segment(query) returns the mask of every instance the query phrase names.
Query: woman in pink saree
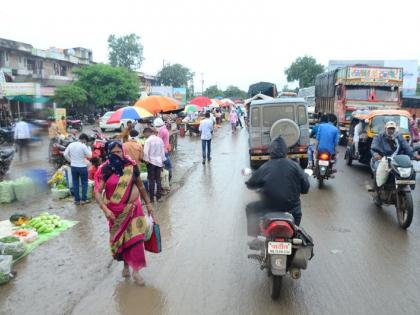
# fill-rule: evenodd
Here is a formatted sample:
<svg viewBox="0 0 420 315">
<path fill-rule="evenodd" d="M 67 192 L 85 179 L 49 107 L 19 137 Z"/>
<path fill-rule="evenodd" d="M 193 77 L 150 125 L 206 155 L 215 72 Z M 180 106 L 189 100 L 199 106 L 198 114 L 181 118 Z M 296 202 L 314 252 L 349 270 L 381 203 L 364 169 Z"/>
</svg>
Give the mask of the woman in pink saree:
<svg viewBox="0 0 420 315">
<path fill-rule="evenodd" d="M 135 162 L 123 154 L 122 143 L 115 141 L 109 144 L 108 149 L 109 159 L 99 167 L 95 175 L 95 198 L 108 220 L 110 233 L 110 246 L 113 258 L 119 261 L 124 261 L 123 277 L 129 277 L 131 267 L 133 280 L 139 285 L 143 285 L 146 283 L 139 273 L 140 269 L 146 267 L 146 263 L 144 245 L 144 235 L 147 224 L 140 199 L 140 195 L 146 203 L 147 208 L 149 215 L 153 215 L 153 209 L 147 192 L 140 178 L 140 172 L 138 167 Z"/>
</svg>

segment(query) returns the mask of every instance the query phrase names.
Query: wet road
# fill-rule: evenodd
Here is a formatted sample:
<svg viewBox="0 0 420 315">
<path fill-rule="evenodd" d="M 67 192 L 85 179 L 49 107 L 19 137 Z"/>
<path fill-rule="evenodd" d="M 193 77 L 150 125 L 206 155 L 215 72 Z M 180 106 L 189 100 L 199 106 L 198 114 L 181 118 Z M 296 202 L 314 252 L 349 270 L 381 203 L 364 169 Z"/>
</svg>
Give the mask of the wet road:
<svg viewBox="0 0 420 315">
<path fill-rule="evenodd" d="M 407 232 L 398 227 L 394 207 L 375 208 L 364 186 L 370 181 L 367 168 L 355 165 L 350 169 L 340 159 L 337 177 L 326 183 L 325 188 L 319 191 L 314 180 L 309 194 L 303 198 L 303 225 L 315 240 L 315 256 L 300 280 L 284 279 L 280 301 L 272 303 L 269 293 L 270 282 L 265 273 L 247 259 L 245 205 L 257 197 L 254 193 L 246 190 L 240 170 L 248 164 L 246 131 L 232 136 L 226 128 L 218 131 L 213 144 L 213 160 L 210 165 L 201 166 L 200 160 L 200 143 L 197 138 L 181 138 L 175 189 L 170 197 L 156 207 L 163 238 L 163 252 L 158 255 L 148 255 L 148 268 L 142 271 L 148 285 L 142 289 L 121 278 L 121 265 L 111 260 L 107 246 L 108 235 L 105 220 L 94 205 L 77 209 L 69 203 L 48 201 L 48 205 L 64 217 L 81 221 L 77 226 L 43 245 L 17 265 L 18 276 L 13 282 L 0 288 L 0 314 L 323 314 L 417 314 L 420 306 L 420 234 L 419 194 L 414 195 L 415 213 L 413 223 Z M 39 211 L 47 204 L 39 202 L 26 206 L 29 211 Z M 8 208 L 3 212 L 8 215 L 14 209 Z"/>
</svg>

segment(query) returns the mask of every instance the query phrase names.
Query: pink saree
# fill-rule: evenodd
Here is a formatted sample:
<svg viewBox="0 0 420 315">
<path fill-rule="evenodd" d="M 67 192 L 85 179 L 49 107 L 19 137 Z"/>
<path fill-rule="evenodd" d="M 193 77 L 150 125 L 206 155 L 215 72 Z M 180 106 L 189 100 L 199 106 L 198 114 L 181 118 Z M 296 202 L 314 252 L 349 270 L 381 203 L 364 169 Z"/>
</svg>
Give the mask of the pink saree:
<svg viewBox="0 0 420 315">
<path fill-rule="evenodd" d="M 124 167 L 124 172 L 122 176 L 112 174 L 106 181 L 102 173 L 103 167 L 107 165 L 107 161 L 99 167 L 95 175 L 95 192 L 99 190 L 101 180 L 105 181 L 105 190 L 104 199 L 109 210 L 111 210 L 115 216 L 115 221 L 108 219 L 110 234 L 110 247 L 114 259 L 126 262 L 135 272 L 146 266 L 145 252 L 144 247 L 144 233 L 147 225 L 140 200 L 140 198 L 131 204 L 127 204 L 130 197 L 131 189 L 134 181 L 133 164 L 129 164 Z"/>
</svg>

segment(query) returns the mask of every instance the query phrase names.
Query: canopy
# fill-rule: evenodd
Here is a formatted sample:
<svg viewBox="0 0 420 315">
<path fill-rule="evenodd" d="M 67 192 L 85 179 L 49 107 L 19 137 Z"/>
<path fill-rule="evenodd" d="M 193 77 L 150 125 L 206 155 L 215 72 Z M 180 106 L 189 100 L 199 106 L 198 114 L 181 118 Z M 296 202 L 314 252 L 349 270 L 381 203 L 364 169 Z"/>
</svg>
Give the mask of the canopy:
<svg viewBox="0 0 420 315">
<path fill-rule="evenodd" d="M 188 103 L 202 107 L 204 107 L 208 106 L 212 104 L 212 100 L 210 98 L 202 96 L 199 96 L 194 98 Z"/>
<path fill-rule="evenodd" d="M 110 124 L 114 123 L 118 123 L 123 119 L 139 120 L 144 118 L 151 117 L 154 115 L 152 114 L 143 108 L 139 107 L 129 106 L 118 109 L 115 113 L 113 113 L 106 123 Z"/>
<path fill-rule="evenodd" d="M 137 101 L 134 106 L 143 108 L 154 115 L 155 115 L 162 112 L 167 112 L 179 109 L 180 107 L 176 101 L 176 100 L 168 97 L 162 96 L 149 96 L 144 98 Z"/>
</svg>

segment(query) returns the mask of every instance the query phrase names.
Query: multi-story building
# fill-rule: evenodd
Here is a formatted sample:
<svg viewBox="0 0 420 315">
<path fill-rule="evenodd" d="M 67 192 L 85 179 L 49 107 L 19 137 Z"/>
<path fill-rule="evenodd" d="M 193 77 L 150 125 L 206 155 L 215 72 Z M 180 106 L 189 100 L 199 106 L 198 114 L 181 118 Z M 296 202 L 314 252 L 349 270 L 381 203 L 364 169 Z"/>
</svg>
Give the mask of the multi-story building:
<svg viewBox="0 0 420 315">
<path fill-rule="evenodd" d="M 66 49 L 50 48 L 46 50 L 38 49 L 29 44 L 0 38 L 0 109 L 7 110 L 12 113 L 16 112 L 13 101 L 23 97 L 28 101 L 33 100 L 26 109 L 33 110 L 31 103 L 40 104 L 40 102 L 47 102 L 49 97 L 53 96 L 55 88 L 58 86 L 69 84 L 74 80 L 73 69 L 86 65 L 93 64 L 92 51 L 81 47 Z"/>
</svg>

